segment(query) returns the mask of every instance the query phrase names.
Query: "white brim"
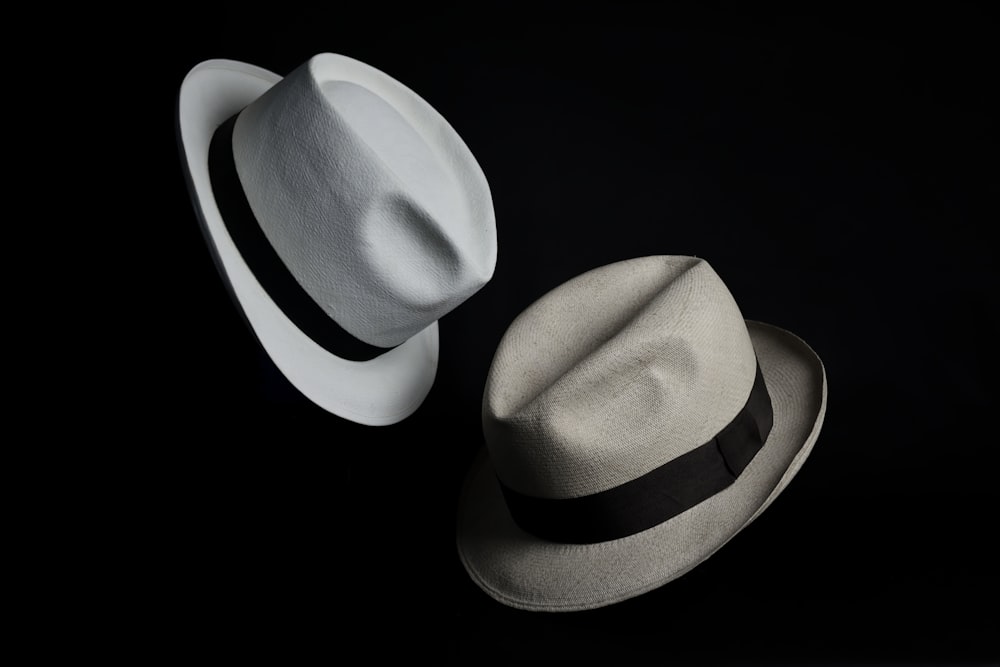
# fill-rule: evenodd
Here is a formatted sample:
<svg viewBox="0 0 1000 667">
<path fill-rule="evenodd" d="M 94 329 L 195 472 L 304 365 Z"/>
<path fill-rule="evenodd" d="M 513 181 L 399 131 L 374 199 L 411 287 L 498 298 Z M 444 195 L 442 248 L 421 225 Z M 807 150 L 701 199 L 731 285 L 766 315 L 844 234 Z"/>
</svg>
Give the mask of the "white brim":
<svg viewBox="0 0 1000 667">
<path fill-rule="evenodd" d="M 182 82 L 178 102 L 178 136 L 195 210 L 216 263 L 233 296 L 264 350 L 294 387 L 315 404 L 336 415 L 366 425 L 388 425 L 406 418 L 422 404 L 433 384 L 438 364 L 439 344 L 438 326 L 435 322 L 400 345 L 368 361 L 350 361 L 331 354 L 298 329 L 261 286 L 236 247 L 218 210 L 209 175 L 208 152 L 213 134 L 221 124 L 259 97 L 281 78 L 276 74 L 252 65 L 229 60 L 209 60 L 194 67 Z M 343 80 L 365 85 L 364 74 L 357 68 L 345 68 Z"/>
<path fill-rule="evenodd" d="M 777 327 L 754 322 L 747 323 L 774 409 L 774 425 L 765 445 L 730 487 L 666 522 L 632 536 L 601 543 L 576 545 L 547 542 L 522 531 L 511 518 L 485 448 L 470 472 L 460 500 L 457 528 L 457 543 L 460 559 L 473 581 L 489 595 L 508 606 L 535 611 L 572 611 L 606 606 L 648 592 L 680 576 L 708 558 L 767 508 L 798 472 L 817 440 L 825 414 L 827 389 L 825 370 L 819 358 L 801 339 Z"/>
</svg>

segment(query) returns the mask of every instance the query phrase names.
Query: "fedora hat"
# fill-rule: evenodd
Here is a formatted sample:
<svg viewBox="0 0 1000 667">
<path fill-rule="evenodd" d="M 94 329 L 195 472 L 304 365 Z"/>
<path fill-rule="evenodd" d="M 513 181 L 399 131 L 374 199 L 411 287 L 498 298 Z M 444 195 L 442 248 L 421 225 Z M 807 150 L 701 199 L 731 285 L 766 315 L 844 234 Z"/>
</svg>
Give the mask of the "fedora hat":
<svg viewBox="0 0 1000 667">
<path fill-rule="evenodd" d="M 497 251 L 495 221 L 490 189 L 482 169 L 455 129 L 423 98 L 381 70 L 343 55 L 321 52 L 283 77 L 256 66 L 231 60 L 209 60 L 192 67 L 180 85 L 177 109 L 178 143 L 192 201 L 213 258 L 237 305 L 266 353 L 295 388 L 321 408 L 355 422 L 378 426 L 398 422 L 416 410 L 429 392 L 436 374 L 439 348 L 438 320 L 478 291 L 493 276 Z"/>
<path fill-rule="evenodd" d="M 728 288 L 706 260 L 685 256 L 647 256 L 614 263 L 581 274 L 544 295 L 515 318 L 501 338 L 486 379 L 482 407 L 484 446 L 465 479 L 457 512 L 457 545 L 460 559 L 473 582 L 503 605 L 537 611 L 571 611 L 606 606 L 648 592 L 690 571 L 716 551 L 767 508 L 801 468 L 817 440 L 825 414 L 827 390 L 825 368 L 816 353 L 796 335 L 771 325 L 745 319 Z"/>
</svg>

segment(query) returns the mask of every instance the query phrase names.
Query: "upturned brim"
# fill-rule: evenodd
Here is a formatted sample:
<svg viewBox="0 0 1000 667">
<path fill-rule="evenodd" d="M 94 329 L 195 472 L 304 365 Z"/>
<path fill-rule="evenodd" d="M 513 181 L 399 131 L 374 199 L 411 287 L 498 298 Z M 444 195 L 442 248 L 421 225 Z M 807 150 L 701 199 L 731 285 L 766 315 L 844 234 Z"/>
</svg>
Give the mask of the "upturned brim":
<svg viewBox="0 0 1000 667">
<path fill-rule="evenodd" d="M 190 193 L 201 227 L 216 264 L 230 292 L 260 344 L 289 382 L 312 402 L 334 414 L 365 425 L 385 425 L 395 423 L 412 414 L 424 401 L 435 380 L 439 351 L 437 321 L 395 348 L 367 361 L 352 361 L 335 356 L 312 340 L 291 321 L 261 285 L 238 250 L 220 214 L 211 183 L 208 159 L 210 142 L 218 127 L 273 86 L 282 77 L 259 67 L 231 60 L 208 60 L 192 68 L 182 83 L 178 97 L 177 133 Z M 365 86 L 363 67 L 345 68 L 343 79 Z"/>
<path fill-rule="evenodd" d="M 490 596 L 507 606 L 536 611 L 574 611 L 606 606 L 643 594 L 676 579 L 707 559 L 764 511 L 798 473 L 818 438 L 826 410 L 827 386 L 824 366 L 814 351 L 796 335 L 770 325 L 750 321 L 746 322 L 772 402 L 775 423 L 765 445 L 731 486 L 679 515 L 652 528 L 624 538 L 592 544 L 565 544 L 546 541 L 520 530 L 511 517 L 485 447 L 469 472 L 460 500 L 457 527 L 457 543 L 460 559 L 473 581 Z"/>
</svg>

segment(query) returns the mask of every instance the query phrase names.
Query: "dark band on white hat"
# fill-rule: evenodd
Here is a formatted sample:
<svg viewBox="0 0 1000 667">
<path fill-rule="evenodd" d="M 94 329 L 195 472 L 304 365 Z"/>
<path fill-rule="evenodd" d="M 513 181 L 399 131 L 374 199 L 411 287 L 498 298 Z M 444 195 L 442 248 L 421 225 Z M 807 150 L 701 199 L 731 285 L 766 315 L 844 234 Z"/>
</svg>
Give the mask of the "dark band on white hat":
<svg viewBox="0 0 1000 667">
<path fill-rule="evenodd" d="M 238 113 L 220 126 L 213 136 L 209 150 L 209 170 L 214 196 L 222 218 L 231 237 L 257 280 L 288 318 L 307 336 L 327 351 L 341 358 L 353 361 L 368 361 L 392 349 L 371 345 L 353 336 L 337 324 L 298 283 L 269 242 L 252 211 L 237 173 L 232 147 L 232 137 Z"/>
<path fill-rule="evenodd" d="M 765 443 L 773 425 L 773 409 L 770 397 L 758 362 L 754 384 L 745 405 L 728 425 L 709 441 L 637 478 L 616 487 L 591 495 L 563 499 L 543 498 L 522 494 L 500 483 L 510 515 L 523 530 L 543 539 L 558 543 L 589 544 L 622 538 L 654 527 L 693 507 L 728 487 L 735 481 Z"/>
</svg>

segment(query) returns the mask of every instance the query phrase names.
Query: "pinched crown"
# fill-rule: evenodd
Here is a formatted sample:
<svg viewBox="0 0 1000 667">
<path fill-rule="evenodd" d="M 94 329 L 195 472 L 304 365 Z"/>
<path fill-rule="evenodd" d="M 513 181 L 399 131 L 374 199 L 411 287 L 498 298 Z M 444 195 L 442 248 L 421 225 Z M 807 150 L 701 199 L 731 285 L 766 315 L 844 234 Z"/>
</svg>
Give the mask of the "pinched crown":
<svg viewBox="0 0 1000 667">
<path fill-rule="evenodd" d="M 234 161 L 248 201 L 264 233 L 299 284 L 341 327 L 367 343 L 387 347 L 404 342 L 467 299 L 492 277 L 496 260 L 496 230 L 491 195 L 483 172 L 466 145 L 444 118 L 408 88 L 368 65 L 336 54 L 319 54 L 293 71 L 240 113 L 233 133 Z"/>
<path fill-rule="evenodd" d="M 650 256 L 611 264 L 582 274 L 541 297 L 511 323 L 496 351 L 484 391 L 484 433 L 493 465 L 502 483 L 516 491 L 537 497 L 568 498 L 592 494 L 623 484 L 711 440 L 743 408 L 753 386 L 757 359 L 741 312 L 725 284 L 705 260 L 681 256 Z"/>
</svg>

